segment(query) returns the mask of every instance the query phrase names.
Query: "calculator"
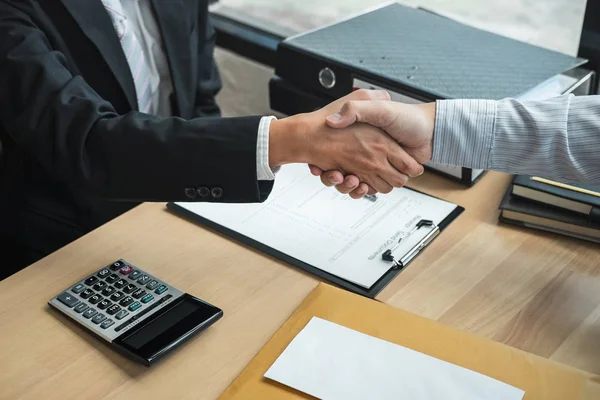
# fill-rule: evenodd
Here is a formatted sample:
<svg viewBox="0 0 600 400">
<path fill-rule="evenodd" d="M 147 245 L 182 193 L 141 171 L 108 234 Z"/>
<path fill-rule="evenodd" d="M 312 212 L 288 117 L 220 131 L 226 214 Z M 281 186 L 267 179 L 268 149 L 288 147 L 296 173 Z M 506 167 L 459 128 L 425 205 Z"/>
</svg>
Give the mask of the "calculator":
<svg viewBox="0 0 600 400">
<path fill-rule="evenodd" d="M 134 360 L 145 365 L 150 365 L 193 335 L 207 328 L 223 316 L 222 310 L 204 301 L 185 293 L 132 264 L 121 259 L 101 269 L 67 288 L 49 301 L 49 305 L 55 308 L 110 344 L 114 349 Z"/>
</svg>

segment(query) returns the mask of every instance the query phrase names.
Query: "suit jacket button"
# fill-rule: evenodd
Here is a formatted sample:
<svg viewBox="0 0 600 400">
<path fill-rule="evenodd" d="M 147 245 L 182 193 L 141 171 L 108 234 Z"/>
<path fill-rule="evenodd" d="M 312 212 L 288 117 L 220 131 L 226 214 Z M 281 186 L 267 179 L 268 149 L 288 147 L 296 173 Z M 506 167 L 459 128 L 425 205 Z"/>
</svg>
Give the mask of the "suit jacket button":
<svg viewBox="0 0 600 400">
<path fill-rule="evenodd" d="M 185 194 L 188 198 L 193 199 L 197 197 L 197 193 L 195 189 L 193 188 L 185 188 Z"/>
<path fill-rule="evenodd" d="M 197 188 L 197 193 L 200 197 L 205 198 L 209 196 L 210 192 L 211 191 L 207 188 L 209 187 L 202 186 Z"/>
<path fill-rule="evenodd" d="M 216 188 L 212 188 L 211 193 L 212 197 L 216 199 L 221 198 L 223 194 L 223 190 L 219 187 L 214 187 Z"/>
</svg>

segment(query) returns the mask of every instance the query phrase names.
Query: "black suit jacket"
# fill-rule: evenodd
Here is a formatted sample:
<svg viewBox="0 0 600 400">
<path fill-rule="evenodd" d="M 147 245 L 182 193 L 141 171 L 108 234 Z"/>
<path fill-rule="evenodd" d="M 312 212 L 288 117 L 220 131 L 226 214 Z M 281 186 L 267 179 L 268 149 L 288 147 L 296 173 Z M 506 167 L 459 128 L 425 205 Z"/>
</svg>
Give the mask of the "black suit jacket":
<svg viewBox="0 0 600 400">
<path fill-rule="evenodd" d="M 214 97 L 221 85 L 213 56 L 214 32 L 208 20 L 207 0 L 151 0 L 164 42 L 175 92 L 172 100 L 173 118 L 160 118 L 137 112 L 135 88 L 128 65 L 110 19 L 99 0 L 0 0 L 0 139 L 4 147 L 0 172 L 0 234 L 17 246 L 41 257 L 129 209 L 141 201 L 192 201 L 257 202 L 266 199 L 272 183 L 256 181 L 256 140 L 259 117 L 221 119 Z"/>
</svg>

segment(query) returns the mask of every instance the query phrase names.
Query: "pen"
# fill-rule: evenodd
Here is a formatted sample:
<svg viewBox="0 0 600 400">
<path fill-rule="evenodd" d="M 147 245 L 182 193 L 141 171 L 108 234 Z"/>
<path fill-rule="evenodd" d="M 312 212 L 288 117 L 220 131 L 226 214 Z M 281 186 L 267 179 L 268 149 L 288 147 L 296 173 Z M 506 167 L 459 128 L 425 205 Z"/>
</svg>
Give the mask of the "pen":
<svg viewBox="0 0 600 400">
<path fill-rule="evenodd" d="M 377 196 L 375 195 L 365 195 L 364 198 L 372 202 L 375 202 L 377 200 Z"/>
</svg>

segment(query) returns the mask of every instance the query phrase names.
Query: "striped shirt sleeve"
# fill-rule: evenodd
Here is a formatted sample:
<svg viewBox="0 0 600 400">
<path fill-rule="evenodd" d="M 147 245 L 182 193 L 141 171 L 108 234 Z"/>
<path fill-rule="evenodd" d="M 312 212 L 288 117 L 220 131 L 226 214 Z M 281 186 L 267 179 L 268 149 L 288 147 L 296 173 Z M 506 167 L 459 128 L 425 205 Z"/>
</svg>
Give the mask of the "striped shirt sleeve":
<svg viewBox="0 0 600 400">
<path fill-rule="evenodd" d="M 582 183 L 600 186 L 600 96 L 579 96 L 567 95 L 541 101 L 520 101 L 512 99 L 498 101 L 482 100 L 441 100 L 437 102 L 432 162 L 478 169 L 489 169 L 513 174 L 534 175 L 565 182 Z"/>
<path fill-rule="evenodd" d="M 257 174 L 257 181 L 270 181 L 275 179 L 275 174 L 279 168 L 271 169 L 269 165 L 269 149 L 270 127 L 270 122 L 276 118 L 271 116 L 261 118 L 258 129 L 257 138 L 257 150 L 256 152 L 257 156 L 256 160 Z"/>
</svg>

